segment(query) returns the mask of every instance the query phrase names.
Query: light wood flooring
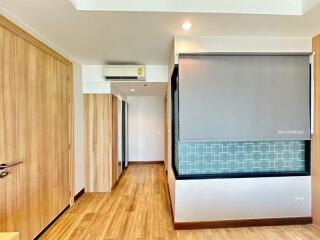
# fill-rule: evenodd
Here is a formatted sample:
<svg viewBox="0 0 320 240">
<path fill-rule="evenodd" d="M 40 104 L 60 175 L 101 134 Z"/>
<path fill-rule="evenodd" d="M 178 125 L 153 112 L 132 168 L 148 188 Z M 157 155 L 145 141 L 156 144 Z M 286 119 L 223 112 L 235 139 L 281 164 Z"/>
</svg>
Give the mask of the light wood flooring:
<svg viewBox="0 0 320 240">
<path fill-rule="evenodd" d="M 40 239 L 45 239 L 56 240 L 60 239 L 67 240 L 96 240 L 119 239 L 131 240 L 136 239 L 171 240 L 287 240 L 316 240 L 320 239 L 320 231 L 312 225 L 268 227 L 238 228 L 201 230 L 175 231 L 173 228 L 166 177 L 163 165 L 155 164 L 138 165 L 132 164 L 127 170 L 122 177 L 119 183 L 112 193 L 86 193 L 42 235 Z"/>
</svg>

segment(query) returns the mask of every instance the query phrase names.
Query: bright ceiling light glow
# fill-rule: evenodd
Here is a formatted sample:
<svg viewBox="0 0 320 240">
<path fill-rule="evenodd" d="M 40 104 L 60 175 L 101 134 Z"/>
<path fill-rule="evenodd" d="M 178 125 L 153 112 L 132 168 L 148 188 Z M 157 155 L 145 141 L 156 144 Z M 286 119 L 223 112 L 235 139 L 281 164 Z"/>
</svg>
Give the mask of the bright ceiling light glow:
<svg viewBox="0 0 320 240">
<path fill-rule="evenodd" d="M 191 29 L 192 25 L 191 22 L 187 21 L 183 23 L 182 28 L 187 31 Z"/>
<path fill-rule="evenodd" d="M 134 92 L 135 92 L 135 89 L 132 89 L 129 91 Z"/>
</svg>

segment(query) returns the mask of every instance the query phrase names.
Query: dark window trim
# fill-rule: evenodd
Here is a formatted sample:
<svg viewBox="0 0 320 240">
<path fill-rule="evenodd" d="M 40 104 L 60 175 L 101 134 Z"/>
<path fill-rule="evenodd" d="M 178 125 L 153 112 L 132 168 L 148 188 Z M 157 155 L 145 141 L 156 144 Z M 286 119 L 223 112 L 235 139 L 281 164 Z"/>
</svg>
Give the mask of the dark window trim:
<svg viewBox="0 0 320 240">
<path fill-rule="evenodd" d="M 213 179 L 232 178 L 250 178 L 273 177 L 282 177 L 305 176 L 310 176 L 311 168 L 311 140 L 305 140 L 305 171 L 297 172 L 272 172 L 250 173 L 244 173 L 234 174 L 230 173 L 220 174 L 192 174 L 184 175 L 179 173 L 175 165 L 176 161 L 175 157 L 176 153 L 175 138 L 176 133 L 175 124 L 175 120 L 177 116 L 175 116 L 174 107 L 174 91 L 178 89 L 178 77 L 179 73 L 178 68 L 178 64 L 175 65 L 171 78 L 171 137 L 172 149 L 171 154 L 172 159 L 171 163 L 174 174 L 176 179 L 179 180 Z M 311 73 L 310 75 L 310 93 L 311 91 Z M 310 116 L 311 114 L 311 97 L 310 99 Z"/>
<path fill-rule="evenodd" d="M 307 172 L 280 172 L 282 173 L 274 172 L 268 172 L 264 173 L 263 172 L 259 173 L 254 173 L 228 174 L 200 174 L 180 175 L 175 175 L 177 181 L 178 180 L 190 180 L 195 179 L 193 180 L 200 179 L 220 179 L 239 178 L 256 178 L 277 177 L 286 177 L 303 176 L 307 176 L 311 175 Z"/>
<path fill-rule="evenodd" d="M 171 143 L 172 147 L 171 154 L 172 156 L 171 163 L 174 174 L 176 178 L 179 177 L 179 173 L 178 172 L 175 164 L 176 162 L 176 157 L 175 159 L 176 151 L 175 153 L 176 148 L 175 139 L 176 134 L 175 123 L 176 116 L 175 115 L 175 108 L 174 93 L 178 88 L 177 84 L 178 70 L 178 65 L 176 64 L 174 68 L 173 73 L 171 77 Z"/>
</svg>

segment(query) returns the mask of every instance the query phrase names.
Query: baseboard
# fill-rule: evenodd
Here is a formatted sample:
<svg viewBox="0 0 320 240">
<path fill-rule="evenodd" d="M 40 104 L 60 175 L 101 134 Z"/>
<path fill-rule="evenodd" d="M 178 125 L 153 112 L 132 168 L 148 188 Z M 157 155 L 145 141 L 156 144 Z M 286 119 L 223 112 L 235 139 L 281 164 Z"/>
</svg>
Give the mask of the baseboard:
<svg viewBox="0 0 320 240">
<path fill-rule="evenodd" d="M 231 228 L 246 227 L 269 226 L 292 225 L 297 225 L 312 224 L 312 217 L 293 217 L 291 218 L 277 218 L 255 219 L 232 220 L 214 221 L 192 222 L 178 222 L 174 223 L 174 230 L 186 230 L 199 229 L 222 228 Z"/>
<path fill-rule="evenodd" d="M 74 197 L 74 202 L 75 202 L 85 193 L 85 189 L 83 187 Z"/>
<path fill-rule="evenodd" d="M 164 161 L 162 160 L 158 160 L 160 161 L 129 161 L 128 164 L 164 164 Z"/>
</svg>

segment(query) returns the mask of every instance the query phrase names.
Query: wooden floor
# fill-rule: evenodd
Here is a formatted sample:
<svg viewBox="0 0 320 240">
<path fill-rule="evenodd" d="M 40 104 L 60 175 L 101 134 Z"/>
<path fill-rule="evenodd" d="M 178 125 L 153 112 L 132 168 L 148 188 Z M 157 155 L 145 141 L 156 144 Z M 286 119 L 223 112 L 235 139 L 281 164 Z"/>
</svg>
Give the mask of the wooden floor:
<svg viewBox="0 0 320 240">
<path fill-rule="evenodd" d="M 86 193 L 77 201 L 75 205 L 71 208 L 42 235 L 40 239 L 45 239 L 56 240 L 60 239 L 67 240 L 84 240 L 131 239 L 148 239 L 159 240 L 163 239 L 182 240 L 275 240 L 316 240 L 320 239 L 320 231 L 311 225 L 297 226 L 263 227 L 223 229 L 180 231 L 175 231 L 173 228 L 170 206 L 165 174 L 163 166 L 158 164 L 150 164 L 148 165 L 130 165 L 117 186 L 112 193 L 105 194 L 101 193 Z"/>
</svg>

